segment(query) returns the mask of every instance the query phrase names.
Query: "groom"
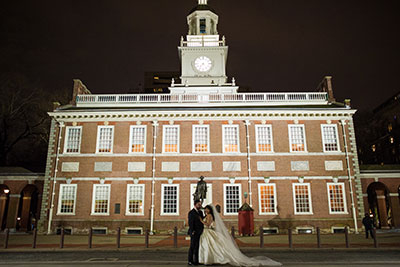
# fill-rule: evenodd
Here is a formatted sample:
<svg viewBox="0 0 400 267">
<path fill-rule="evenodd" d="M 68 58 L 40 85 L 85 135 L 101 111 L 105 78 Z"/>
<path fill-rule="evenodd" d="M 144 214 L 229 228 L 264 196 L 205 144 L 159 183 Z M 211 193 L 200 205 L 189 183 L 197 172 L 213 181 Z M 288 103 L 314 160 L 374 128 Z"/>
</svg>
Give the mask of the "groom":
<svg viewBox="0 0 400 267">
<path fill-rule="evenodd" d="M 202 204 L 200 200 L 195 200 L 194 203 L 194 208 L 188 213 L 188 217 L 189 225 L 188 235 L 190 235 L 191 241 L 189 251 L 188 260 L 188 264 L 191 265 L 198 265 L 199 263 L 199 249 L 200 237 L 203 232 L 204 226 L 202 222 L 201 221 L 204 217 L 202 211 L 200 210 L 202 206 Z"/>
</svg>

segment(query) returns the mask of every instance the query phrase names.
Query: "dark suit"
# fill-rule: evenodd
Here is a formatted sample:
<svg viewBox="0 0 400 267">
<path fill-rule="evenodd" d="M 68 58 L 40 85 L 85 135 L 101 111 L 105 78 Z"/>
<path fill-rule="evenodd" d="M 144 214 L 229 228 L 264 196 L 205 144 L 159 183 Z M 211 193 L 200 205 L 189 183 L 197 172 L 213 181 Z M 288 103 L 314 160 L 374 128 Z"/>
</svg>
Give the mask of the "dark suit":
<svg viewBox="0 0 400 267">
<path fill-rule="evenodd" d="M 196 209 L 192 209 L 189 213 L 188 216 L 189 226 L 188 235 L 190 235 L 191 239 L 190 248 L 189 250 L 188 261 L 192 263 L 198 264 L 199 262 L 199 247 L 200 237 L 203 232 L 204 228 L 204 226 L 201 220 L 204 217 L 202 211 L 197 211 Z"/>
</svg>

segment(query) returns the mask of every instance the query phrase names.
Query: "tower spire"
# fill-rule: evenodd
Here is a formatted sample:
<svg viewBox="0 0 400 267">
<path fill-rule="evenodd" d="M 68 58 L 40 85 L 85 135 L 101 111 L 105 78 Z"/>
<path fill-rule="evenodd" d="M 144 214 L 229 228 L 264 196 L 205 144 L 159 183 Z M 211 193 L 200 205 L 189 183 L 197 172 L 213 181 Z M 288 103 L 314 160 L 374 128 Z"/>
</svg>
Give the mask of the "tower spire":
<svg viewBox="0 0 400 267">
<path fill-rule="evenodd" d="M 201 5 L 207 5 L 207 0 L 198 0 L 198 4 Z"/>
</svg>

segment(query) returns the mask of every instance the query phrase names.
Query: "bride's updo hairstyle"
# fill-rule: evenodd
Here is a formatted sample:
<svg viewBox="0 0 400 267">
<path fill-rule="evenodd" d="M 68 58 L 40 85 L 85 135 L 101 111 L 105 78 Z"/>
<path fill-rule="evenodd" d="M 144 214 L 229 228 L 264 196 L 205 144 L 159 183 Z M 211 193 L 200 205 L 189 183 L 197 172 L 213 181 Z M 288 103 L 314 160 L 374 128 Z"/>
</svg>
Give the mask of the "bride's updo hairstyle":
<svg viewBox="0 0 400 267">
<path fill-rule="evenodd" d="M 207 209 L 208 209 L 210 214 L 211 214 L 212 217 L 215 222 L 215 216 L 214 215 L 213 208 L 209 205 L 208 205 L 204 208 Z"/>
</svg>

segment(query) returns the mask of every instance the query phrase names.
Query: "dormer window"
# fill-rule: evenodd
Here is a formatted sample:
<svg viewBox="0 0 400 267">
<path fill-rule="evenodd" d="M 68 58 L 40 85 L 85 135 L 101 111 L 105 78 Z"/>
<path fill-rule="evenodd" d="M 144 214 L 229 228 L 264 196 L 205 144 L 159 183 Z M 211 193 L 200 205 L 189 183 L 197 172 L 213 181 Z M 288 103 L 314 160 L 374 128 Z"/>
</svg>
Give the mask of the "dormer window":
<svg viewBox="0 0 400 267">
<path fill-rule="evenodd" d="M 202 18 L 201 20 L 200 18 L 200 34 L 206 34 L 206 19 Z"/>
</svg>

